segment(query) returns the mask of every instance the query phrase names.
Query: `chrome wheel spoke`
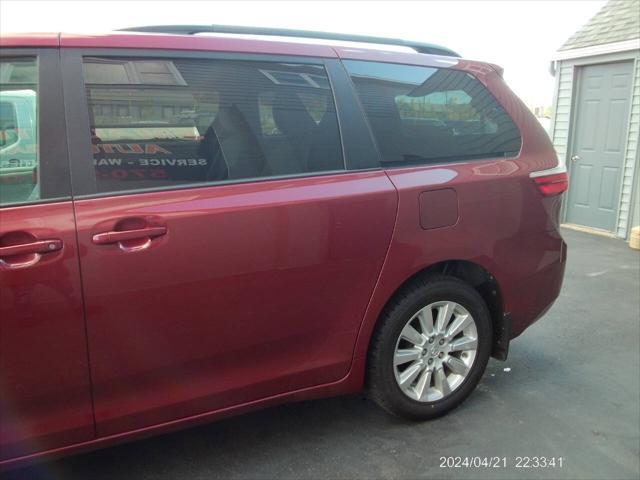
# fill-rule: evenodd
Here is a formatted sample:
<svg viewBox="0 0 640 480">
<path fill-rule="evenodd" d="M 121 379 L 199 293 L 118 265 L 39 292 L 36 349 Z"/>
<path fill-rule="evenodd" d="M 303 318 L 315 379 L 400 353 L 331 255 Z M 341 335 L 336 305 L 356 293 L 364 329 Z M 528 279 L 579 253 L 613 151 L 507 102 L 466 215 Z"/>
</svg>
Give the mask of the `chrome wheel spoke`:
<svg viewBox="0 0 640 480">
<path fill-rule="evenodd" d="M 402 365 L 407 363 L 411 361 L 419 360 L 421 356 L 421 350 L 417 348 L 411 349 L 404 349 L 396 350 L 394 358 L 394 366 Z"/>
<path fill-rule="evenodd" d="M 447 357 L 446 363 L 453 373 L 460 375 L 466 375 L 468 368 L 466 364 L 461 360 L 455 357 Z"/>
<path fill-rule="evenodd" d="M 456 315 L 454 319 L 449 326 L 446 333 L 446 338 L 453 338 L 465 328 L 473 321 L 470 315 L 466 314 L 461 315 Z"/>
<path fill-rule="evenodd" d="M 426 368 L 423 372 L 416 385 L 415 390 L 418 401 L 425 401 L 427 398 L 428 390 L 430 386 L 431 382 L 432 374 L 432 368 Z"/>
<path fill-rule="evenodd" d="M 473 350 L 477 349 L 477 339 L 469 337 L 464 336 L 450 342 L 449 346 L 450 348 L 450 352 L 464 351 L 469 350 Z"/>
<path fill-rule="evenodd" d="M 434 331 L 434 325 L 432 313 L 430 308 L 425 308 L 420 311 L 417 316 L 422 330 L 422 334 L 429 336 L 433 335 Z"/>
<path fill-rule="evenodd" d="M 445 332 L 448 323 L 453 313 L 454 307 L 455 309 L 455 304 L 451 302 L 445 302 L 437 308 L 438 310 L 436 322 L 436 327 L 437 331 L 441 332 Z"/>
<path fill-rule="evenodd" d="M 451 392 L 447 377 L 442 366 L 441 366 L 436 369 L 435 374 L 435 388 L 440 391 L 443 397 L 447 395 Z"/>
<path fill-rule="evenodd" d="M 414 345 L 419 346 L 423 345 L 426 339 L 414 328 L 408 323 L 404 328 L 401 333 L 401 337 Z"/>
<path fill-rule="evenodd" d="M 417 362 L 410 366 L 400 375 L 400 379 L 399 384 L 401 388 L 406 389 L 409 387 L 425 366 L 421 363 Z"/>
</svg>

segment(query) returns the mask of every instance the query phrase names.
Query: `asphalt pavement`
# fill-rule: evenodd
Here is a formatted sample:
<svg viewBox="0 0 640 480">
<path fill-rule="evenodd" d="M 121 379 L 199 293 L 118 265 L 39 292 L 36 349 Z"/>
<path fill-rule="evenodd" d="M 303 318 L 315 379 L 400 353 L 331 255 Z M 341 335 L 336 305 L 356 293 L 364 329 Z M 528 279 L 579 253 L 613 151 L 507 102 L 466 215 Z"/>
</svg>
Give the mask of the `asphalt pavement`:
<svg viewBox="0 0 640 480">
<path fill-rule="evenodd" d="M 390 417 L 360 395 L 280 406 L 200 427 L 9 472 L 8 479 L 116 480 L 121 479 L 386 479 L 450 478 L 479 479 L 639 479 L 640 471 L 640 252 L 631 250 L 625 242 L 564 229 L 563 234 L 568 244 L 568 265 L 562 294 L 548 314 L 513 342 L 507 362 L 491 360 L 480 386 L 462 406 L 443 418 L 423 423 L 409 423 Z"/>
</svg>

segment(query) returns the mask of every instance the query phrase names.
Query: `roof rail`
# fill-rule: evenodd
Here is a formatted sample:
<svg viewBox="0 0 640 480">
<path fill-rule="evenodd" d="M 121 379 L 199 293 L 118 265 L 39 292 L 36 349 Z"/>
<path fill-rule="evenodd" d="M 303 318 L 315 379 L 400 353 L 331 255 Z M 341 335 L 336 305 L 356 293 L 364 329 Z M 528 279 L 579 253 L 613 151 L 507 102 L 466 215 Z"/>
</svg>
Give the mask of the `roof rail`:
<svg viewBox="0 0 640 480">
<path fill-rule="evenodd" d="M 409 47 L 420 53 L 457 57 L 461 56 L 449 48 L 437 45 L 391 38 L 335 33 L 288 29 L 242 26 L 220 25 L 159 25 L 157 26 L 145 26 L 125 28 L 119 31 L 128 31 L 172 34 L 193 35 L 199 33 L 214 33 L 293 37 L 319 39 L 365 43 L 371 43 L 393 45 Z"/>
</svg>

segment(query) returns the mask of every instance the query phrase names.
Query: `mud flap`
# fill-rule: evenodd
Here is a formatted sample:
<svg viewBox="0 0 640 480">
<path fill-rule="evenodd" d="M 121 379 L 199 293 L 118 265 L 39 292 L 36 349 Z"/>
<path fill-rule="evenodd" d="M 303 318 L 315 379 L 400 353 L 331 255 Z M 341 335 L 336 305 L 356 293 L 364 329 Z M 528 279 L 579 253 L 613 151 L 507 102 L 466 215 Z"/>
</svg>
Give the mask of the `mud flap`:
<svg viewBox="0 0 640 480">
<path fill-rule="evenodd" d="M 504 313 L 503 316 L 502 321 L 494 325 L 494 337 L 493 346 L 491 354 L 492 357 L 503 361 L 507 359 L 512 328 L 512 318 L 510 313 Z"/>
</svg>

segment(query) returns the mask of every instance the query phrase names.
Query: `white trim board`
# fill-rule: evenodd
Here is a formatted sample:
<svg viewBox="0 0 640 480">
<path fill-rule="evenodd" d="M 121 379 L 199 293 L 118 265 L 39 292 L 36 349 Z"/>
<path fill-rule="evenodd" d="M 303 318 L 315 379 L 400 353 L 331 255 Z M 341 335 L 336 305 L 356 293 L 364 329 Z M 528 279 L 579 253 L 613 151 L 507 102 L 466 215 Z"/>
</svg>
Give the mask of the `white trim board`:
<svg viewBox="0 0 640 480">
<path fill-rule="evenodd" d="M 640 49 L 640 38 L 628 40 L 579 48 L 555 52 L 553 60 L 564 60 L 568 59 L 593 56 L 626 51 L 636 50 Z"/>
</svg>

